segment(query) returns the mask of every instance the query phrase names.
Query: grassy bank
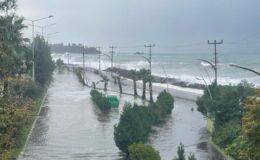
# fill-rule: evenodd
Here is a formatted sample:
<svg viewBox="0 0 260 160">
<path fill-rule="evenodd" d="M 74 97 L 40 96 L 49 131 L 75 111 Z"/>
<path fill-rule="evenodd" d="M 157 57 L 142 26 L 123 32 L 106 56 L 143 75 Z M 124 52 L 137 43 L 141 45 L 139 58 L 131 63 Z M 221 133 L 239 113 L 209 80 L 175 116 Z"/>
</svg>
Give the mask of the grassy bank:
<svg viewBox="0 0 260 160">
<path fill-rule="evenodd" d="M 24 126 L 23 126 L 21 131 L 20 129 L 20 134 L 18 139 L 17 140 L 18 145 L 17 147 L 13 149 L 11 155 L 13 156 L 10 158 L 14 159 L 18 159 L 21 153 L 22 155 L 27 144 L 27 142 L 29 138 L 33 128 L 37 120 L 37 116 L 38 116 L 41 110 L 41 108 L 46 98 L 48 89 L 50 82 L 49 82 L 44 89 L 42 95 L 36 100 L 31 109 L 32 118 L 30 122 Z"/>
<path fill-rule="evenodd" d="M 233 158 L 226 154 L 224 150 L 219 147 L 218 145 L 213 142 L 211 135 L 210 136 L 209 141 L 210 145 L 212 145 L 217 152 L 218 150 L 218 152 L 221 156 L 227 160 L 234 160 Z M 214 129 L 214 125 L 212 124 L 214 124 L 212 120 L 208 117 L 207 118 L 207 129 L 210 134 L 212 134 L 212 133 Z"/>
</svg>

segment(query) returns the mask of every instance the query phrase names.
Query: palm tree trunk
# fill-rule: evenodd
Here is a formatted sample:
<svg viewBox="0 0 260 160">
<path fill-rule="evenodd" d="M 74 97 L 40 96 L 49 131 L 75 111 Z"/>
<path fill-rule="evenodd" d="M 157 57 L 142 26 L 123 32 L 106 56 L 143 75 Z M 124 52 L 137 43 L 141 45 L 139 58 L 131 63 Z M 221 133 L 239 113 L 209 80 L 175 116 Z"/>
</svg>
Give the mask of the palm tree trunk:
<svg viewBox="0 0 260 160">
<path fill-rule="evenodd" d="M 107 81 L 105 79 L 104 86 L 104 91 L 107 91 Z"/>
<path fill-rule="evenodd" d="M 146 98 L 146 82 L 143 81 L 143 88 L 142 99 L 145 100 Z"/>
<path fill-rule="evenodd" d="M 138 96 L 137 89 L 136 79 L 134 77 L 133 81 L 134 91 L 134 97 L 137 97 Z"/>
<path fill-rule="evenodd" d="M 152 97 L 153 92 L 152 87 L 152 83 L 150 79 L 149 83 L 149 87 L 150 99 L 150 103 L 151 103 L 155 102 L 153 100 L 153 95 Z"/>
<path fill-rule="evenodd" d="M 117 79 L 119 87 L 120 93 L 121 95 L 123 93 L 122 88 L 121 79 L 118 75 Z"/>
</svg>

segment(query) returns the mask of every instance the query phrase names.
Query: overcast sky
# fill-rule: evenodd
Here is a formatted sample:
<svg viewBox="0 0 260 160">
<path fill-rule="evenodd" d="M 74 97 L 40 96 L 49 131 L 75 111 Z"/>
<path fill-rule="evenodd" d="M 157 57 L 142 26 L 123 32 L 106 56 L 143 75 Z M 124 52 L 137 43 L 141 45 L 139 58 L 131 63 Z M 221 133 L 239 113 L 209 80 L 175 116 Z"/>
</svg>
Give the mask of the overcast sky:
<svg viewBox="0 0 260 160">
<path fill-rule="evenodd" d="M 46 25 L 54 22 L 58 24 L 45 30 L 46 33 L 60 32 L 57 36 L 50 38 L 51 43 L 61 42 L 82 43 L 88 46 L 101 46 L 106 47 L 110 45 L 115 45 L 122 49 L 126 49 L 130 48 L 135 49 L 147 43 L 155 43 L 157 51 L 188 52 L 206 52 L 213 48 L 207 45 L 207 40 L 224 40 L 224 44 L 220 47 L 220 51 L 225 52 L 260 52 L 260 0 L 219 0 L 215 1 L 211 0 L 70 0 L 18 0 L 18 13 L 28 19 L 38 19 L 50 15 L 54 15 L 54 18 L 38 22 L 37 25 Z M 30 28 L 25 32 L 27 36 L 31 36 Z"/>
</svg>

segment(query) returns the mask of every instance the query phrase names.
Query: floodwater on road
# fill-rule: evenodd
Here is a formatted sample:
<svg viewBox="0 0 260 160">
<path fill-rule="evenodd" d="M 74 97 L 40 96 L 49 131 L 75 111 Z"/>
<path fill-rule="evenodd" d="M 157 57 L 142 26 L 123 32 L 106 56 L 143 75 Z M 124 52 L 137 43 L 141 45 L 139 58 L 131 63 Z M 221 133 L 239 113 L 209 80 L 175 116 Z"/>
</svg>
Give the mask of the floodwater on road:
<svg viewBox="0 0 260 160">
<path fill-rule="evenodd" d="M 76 76 L 67 70 L 62 73 L 55 73 L 53 80 L 47 94 L 47 98 L 41 111 L 24 152 L 20 157 L 21 160 L 71 160 L 83 159 L 86 160 L 110 160 L 123 159 L 123 155 L 114 143 L 113 136 L 114 125 L 118 123 L 121 112 L 125 101 L 133 100 L 132 96 L 123 95 L 120 99 L 120 105 L 118 109 L 114 107 L 110 112 L 106 113 L 101 112 L 93 103 L 89 94 L 90 88 L 82 86 L 78 81 Z M 214 159 L 218 159 L 216 154 L 212 152 L 211 147 L 207 144 L 208 136 L 205 129 L 206 123 L 202 116 L 196 111 L 190 111 L 191 107 L 196 107 L 194 102 L 185 100 L 177 99 L 175 105 L 172 115 L 168 117 L 165 123 L 155 127 L 155 133 L 151 134 L 149 143 L 159 151 L 163 159 L 170 160 L 176 155 L 177 147 L 180 142 L 184 144 L 187 152 L 194 152 L 199 160 Z"/>
</svg>

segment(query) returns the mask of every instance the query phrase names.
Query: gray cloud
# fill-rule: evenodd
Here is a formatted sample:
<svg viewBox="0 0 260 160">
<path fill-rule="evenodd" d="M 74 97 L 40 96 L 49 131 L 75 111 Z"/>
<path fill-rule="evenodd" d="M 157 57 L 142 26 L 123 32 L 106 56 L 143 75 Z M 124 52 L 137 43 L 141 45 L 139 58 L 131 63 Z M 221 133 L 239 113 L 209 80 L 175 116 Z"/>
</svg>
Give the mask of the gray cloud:
<svg viewBox="0 0 260 160">
<path fill-rule="evenodd" d="M 72 1 L 56 0 L 19 0 L 19 14 L 31 19 L 39 18 L 51 14 L 55 15 L 54 19 L 39 22 L 40 25 L 56 22 L 57 26 L 48 29 L 46 32 L 52 32 L 59 31 L 60 33 L 57 37 L 53 37 L 50 42 L 70 42 L 83 43 L 89 45 L 102 45 L 107 46 L 111 44 L 121 46 L 131 46 L 142 45 L 145 43 L 157 43 L 157 51 L 190 52 L 208 52 L 210 47 L 206 43 L 208 39 L 212 40 L 216 39 L 219 40 L 223 39 L 225 43 L 222 47 L 222 52 L 258 52 L 260 48 L 258 44 L 260 41 L 260 16 L 259 12 L 260 0 L 220 0 L 216 1 L 206 0 L 119 0 L 76 0 Z M 30 37 L 30 31 L 25 31 L 26 35 Z"/>
</svg>

